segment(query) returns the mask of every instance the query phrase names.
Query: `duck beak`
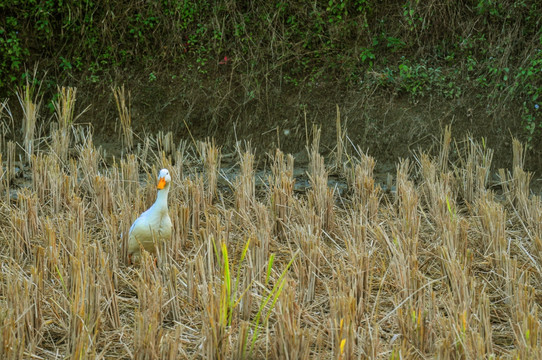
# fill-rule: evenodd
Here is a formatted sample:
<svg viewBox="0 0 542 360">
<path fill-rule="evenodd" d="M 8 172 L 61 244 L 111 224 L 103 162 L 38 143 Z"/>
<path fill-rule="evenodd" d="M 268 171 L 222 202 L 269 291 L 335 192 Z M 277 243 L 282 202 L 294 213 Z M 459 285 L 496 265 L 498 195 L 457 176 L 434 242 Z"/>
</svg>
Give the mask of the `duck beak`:
<svg viewBox="0 0 542 360">
<path fill-rule="evenodd" d="M 166 184 L 166 182 L 165 177 L 161 177 L 159 180 L 157 187 L 158 191 L 159 190 L 165 189 L 164 188 Z"/>
</svg>

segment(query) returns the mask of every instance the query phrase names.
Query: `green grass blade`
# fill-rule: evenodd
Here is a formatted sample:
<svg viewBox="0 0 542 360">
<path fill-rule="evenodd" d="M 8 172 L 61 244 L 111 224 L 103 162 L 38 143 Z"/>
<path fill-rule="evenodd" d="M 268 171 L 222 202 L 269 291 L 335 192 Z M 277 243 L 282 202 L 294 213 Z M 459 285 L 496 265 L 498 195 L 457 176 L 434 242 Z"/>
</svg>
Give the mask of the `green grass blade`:
<svg viewBox="0 0 542 360">
<path fill-rule="evenodd" d="M 272 253 L 268 262 L 268 265 L 266 273 L 266 277 L 265 284 L 267 285 L 269 281 L 271 272 L 272 266 L 274 262 L 275 255 L 276 254 Z"/>
</svg>

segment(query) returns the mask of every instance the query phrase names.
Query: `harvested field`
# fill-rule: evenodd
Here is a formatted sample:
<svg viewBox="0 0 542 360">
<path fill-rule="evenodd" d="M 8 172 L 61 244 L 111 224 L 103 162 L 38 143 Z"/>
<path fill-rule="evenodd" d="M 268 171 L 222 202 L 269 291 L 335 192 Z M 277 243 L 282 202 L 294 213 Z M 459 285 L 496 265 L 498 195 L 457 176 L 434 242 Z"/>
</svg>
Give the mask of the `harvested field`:
<svg viewBox="0 0 542 360">
<path fill-rule="evenodd" d="M 89 127 L 73 125 L 74 89 L 63 91 L 56 105 L 57 121 L 45 138 L 35 139 L 32 112 L 37 101 L 21 93 L 21 102 L 26 105 L 24 135 L 19 145 L 3 136 L 0 140 L 0 359 L 120 358 L 153 359 L 201 358 L 210 359 L 331 359 L 425 359 L 542 358 L 542 340 L 540 308 L 542 284 L 542 200 L 529 192 L 532 175 L 524 170 L 524 146 L 514 139 L 513 169 L 492 169 L 492 151 L 482 139 L 454 139 L 448 127 L 434 153 L 417 152 L 397 163 L 397 171 L 383 183 L 376 180 L 374 159 L 347 141 L 347 130 L 337 132 L 337 147 L 326 160 L 319 153 L 320 130 L 308 129 L 308 188 L 296 191 L 295 160 L 279 150 L 270 155 L 258 175 L 251 145 L 241 143 L 226 162 L 213 141 L 173 143 L 171 135 L 135 136 L 130 127 L 130 115 L 122 101 L 123 91 L 117 91 L 120 119 L 119 140 L 126 144 L 122 157 L 112 160 L 94 143 Z M 161 168 L 168 168 L 173 180 L 169 194 L 169 212 L 174 226 L 172 241 L 156 245 L 156 255 L 144 253 L 140 266 L 127 266 L 127 241 L 130 224 L 156 200 L 156 176 Z M 331 174 L 341 179 L 345 187 L 329 186 Z M 235 176 L 226 176 L 228 163 Z M 26 156 L 16 156 L 24 148 Z"/>
</svg>

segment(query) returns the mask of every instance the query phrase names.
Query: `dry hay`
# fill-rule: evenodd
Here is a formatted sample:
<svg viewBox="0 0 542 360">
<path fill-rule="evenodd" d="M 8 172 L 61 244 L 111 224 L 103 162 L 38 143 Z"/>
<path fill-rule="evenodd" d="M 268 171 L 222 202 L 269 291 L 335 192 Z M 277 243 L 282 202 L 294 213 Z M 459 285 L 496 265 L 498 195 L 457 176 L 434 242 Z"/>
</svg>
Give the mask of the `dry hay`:
<svg viewBox="0 0 542 360">
<path fill-rule="evenodd" d="M 102 150 L 94 146 L 89 130 L 61 131 L 49 138 L 49 145 L 37 150 L 26 137 L 28 182 L 15 188 L 16 171 L 13 143 L 2 138 L 0 196 L 0 358 L 57 358 L 282 358 L 296 359 L 329 358 L 507 358 L 536 359 L 542 354 L 539 311 L 542 257 L 542 199 L 529 193 L 530 174 L 523 170 L 523 147 L 515 140 L 514 167 L 510 173 L 501 169 L 498 183 L 491 182 L 491 149 L 469 138 L 453 144 L 450 129 L 446 129 L 436 156 L 421 152 L 398 164 L 394 188 L 383 189 L 374 179 L 374 158 L 340 144 L 333 165 L 327 166 L 318 151 L 319 132 L 315 128 L 309 152 L 309 189 L 301 193 L 294 191 L 294 159 L 278 150 L 269 159 L 271 166 L 263 185 L 256 185 L 254 156 L 249 145 L 237 149 L 238 176 L 233 180 L 222 177 L 220 150 L 212 142 L 175 146 L 169 133 L 145 139 L 119 160 L 106 166 Z M 174 229 L 172 241 L 157 248 L 157 266 L 152 256 L 144 256 L 140 267 L 126 266 L 126 239 L 130 223 L 155 200 L 155 173 L 165 166 L 173 176 L 169 203 Z M 347 190 L 342 193 L 328 185 L 329 172 L 336 171 L 346 180 Z"/>
</svg>

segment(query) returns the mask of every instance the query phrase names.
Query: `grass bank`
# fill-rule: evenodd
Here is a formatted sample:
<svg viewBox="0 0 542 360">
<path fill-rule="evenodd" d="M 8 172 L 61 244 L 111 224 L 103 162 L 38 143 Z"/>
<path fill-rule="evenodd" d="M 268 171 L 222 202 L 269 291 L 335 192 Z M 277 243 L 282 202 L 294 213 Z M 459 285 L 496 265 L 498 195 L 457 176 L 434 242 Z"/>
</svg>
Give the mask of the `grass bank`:
<svg viewBox="0 0 542 360">
<path fill-rule="evenodd" d="M 496 122 L 505 134 L 512 113 L 514 133 L 535 149 L 540 141 L 540 95 L 542 91 L 542 29 L 540 4 L 536 0 L 508 1 L 471 0 L 452 3 L 448 1 L 393 1 L 384 3 L 368 0 L 320 1 L 309 3 L 298 1 L 251 2 L 211 1 L 176 1 L 107 3 L 84 0 L 70 1 L 24 2 L 13 0 L 1 3 L 0 8 L 5 15 L 0 21 L 0 89 L 5 97 L 23 84 L 36 65 L 48 103 L 58 96 L 57 85 L 77 86 L 90 96 L 126 82 L 151 89 L 150 93 L 160 93 L 173 86 L 188 95 L 188 103 L 205 116 L 193 125 L 200 128 L 209 122 L 215 130 L 226 121 L 230 125 L 237 116 L 223 112 L 237 106 L 255 113 L 257 118 L 269 111 L 269 98 L 277 96 L 272 89 L 298 89 L 299 93 L 310 94 L 325 84 L 340 93 L 347 91 L 368 91 L 374 95 L 406 97 L 414 102 L 435 99 L 452 102 L 466 97 L 484 105 L 482 121 Z M 205 101 L 198 101 L 198 88 L 217 105 L 205 113 Z M 162 105 L 176 96 L 170 96 Z"/>
</svg>

